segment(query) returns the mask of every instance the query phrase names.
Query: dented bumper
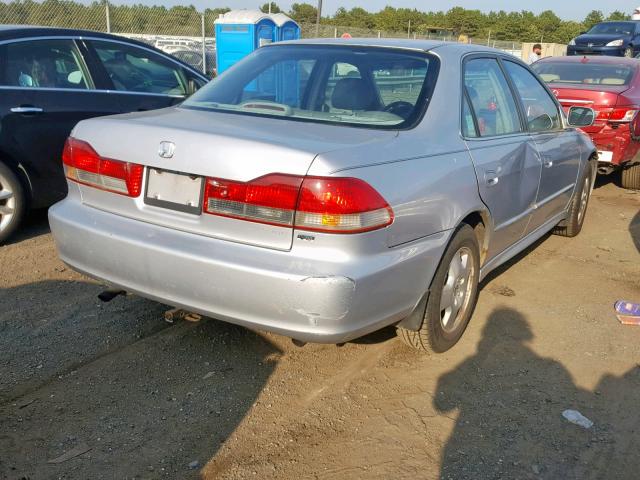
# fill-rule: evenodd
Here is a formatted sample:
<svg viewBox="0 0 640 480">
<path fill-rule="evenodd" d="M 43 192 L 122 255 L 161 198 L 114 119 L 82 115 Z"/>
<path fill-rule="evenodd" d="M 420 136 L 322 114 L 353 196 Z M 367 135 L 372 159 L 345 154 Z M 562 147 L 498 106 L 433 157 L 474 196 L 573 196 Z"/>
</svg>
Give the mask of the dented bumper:
<svg viewBox="0 0 640 480">
<path fill-rule="evenodd" d="M 355 338 L 401 320 L 411 312 L 428 286 L 448 239 L 448 231 L 372 255 L 348 255 L 343 259 L 310 257 L 305 248 L 280 251 L 216 239 L 141 222 L 89 207 L 72 198 L 68 198 L 49 209 L 51 227 L 61 258 L 75 270 L 114 286 L 160 302 L 254 329 L 275 332 L 304 341 L 324 343 L 339 343 Z"/>
</svg>

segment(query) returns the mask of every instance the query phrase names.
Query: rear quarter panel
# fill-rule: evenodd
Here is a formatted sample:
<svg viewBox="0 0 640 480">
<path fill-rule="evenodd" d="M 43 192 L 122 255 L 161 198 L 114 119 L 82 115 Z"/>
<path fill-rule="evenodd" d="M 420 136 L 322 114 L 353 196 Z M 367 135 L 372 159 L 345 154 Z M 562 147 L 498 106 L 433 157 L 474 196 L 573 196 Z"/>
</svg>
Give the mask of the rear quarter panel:
<svg viewBox="0 0 640 480">
<path fill-rule="evenodd" d="M 458 152 L 421 157 L 371 166 L 344 170 L 335 173 L 336 176 L 353 176 L 364 180 L 377 190 L 386 200 L 394 211 L 394 222 L 387 230 L 387 243 L 390 247 L 406 243 L 433 234 L 453 229 L 469 212 L 486 208 L 479 199 L 476 176 L 467 150 Z"/>
</svg>

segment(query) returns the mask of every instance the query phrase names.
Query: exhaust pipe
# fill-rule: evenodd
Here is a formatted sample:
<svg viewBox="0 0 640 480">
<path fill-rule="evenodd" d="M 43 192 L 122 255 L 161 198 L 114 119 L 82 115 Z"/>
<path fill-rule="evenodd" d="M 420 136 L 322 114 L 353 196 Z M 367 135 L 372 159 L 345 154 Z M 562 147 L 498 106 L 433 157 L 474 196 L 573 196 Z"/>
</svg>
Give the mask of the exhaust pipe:
<svg viewBox="0 0 640 480">
<path fill-rule="evenodd" d="M 179 320 L 185 320 L 191 322 L 198 322 L 202 319 L 201 315 L 178 308 L 173 309 L 169 310 L 164 313 L 164 318 L 167 323 L 173 323 Z"/>
</svg>

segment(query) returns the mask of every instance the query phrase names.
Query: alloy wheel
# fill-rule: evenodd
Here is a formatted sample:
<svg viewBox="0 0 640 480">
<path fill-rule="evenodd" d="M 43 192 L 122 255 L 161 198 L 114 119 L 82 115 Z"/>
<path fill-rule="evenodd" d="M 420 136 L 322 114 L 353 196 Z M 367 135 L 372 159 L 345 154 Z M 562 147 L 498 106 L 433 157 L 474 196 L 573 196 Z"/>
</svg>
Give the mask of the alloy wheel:
<svg viewBox="0 0 640 480">
<path fill-rule="evenodd" d="M 14 218 L 16 211 L 16 196 L 11 187 L 9 180 L 0 173 L 0 232 L 6 229 Z"/>
<path fill-rule="evenodd" d="M 450 263 L 445 279 L 440 301 L 440 311 L 441 325 L 444 331 L 448 333 L 455 331 L 465 316 L 469 306 L 473 289 L 473 280 L 475 272 L 475 266 L 472 249 L 465 247 L 461 247 L 455 254 Z"/>
<path fill-rule="evenodd" d="M 580 202 L 577 219 L 579 225 L 582 221 L 586 210 L 590 192 L 590 177 L 591 176 L 587 175 L 584 182 L 580 196 Z"/>
</svg>

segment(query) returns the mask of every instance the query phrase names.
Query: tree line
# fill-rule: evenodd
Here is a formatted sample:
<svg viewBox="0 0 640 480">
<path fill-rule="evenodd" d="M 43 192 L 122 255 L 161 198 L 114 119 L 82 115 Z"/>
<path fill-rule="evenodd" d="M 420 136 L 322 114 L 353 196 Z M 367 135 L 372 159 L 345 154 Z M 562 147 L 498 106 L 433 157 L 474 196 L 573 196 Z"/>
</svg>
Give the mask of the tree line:
<svg viewBox="0 0 640 480">
<path fill-rule="evenodd" d="M 350 9 L 340 8 L 332 15 L 322 17 L 321 24 L 373 31 L 398 32 L 408 32 L 423 35 L 446 32 L 453 36 L 465 35 L 469 37 L 522 42 L 549 42 L 566 43 L 581 32 L 604 20 L 625 20 L 629 18 L 624 12 L 615 11 L 606 16 L 600 11 L 592 11 L 581 21 L 562 20 L 550 10 L 537 14 L 524 10 L 516 12 L 499 11 L 486 13 L 455 6 L 448 11 L 428 12 L 415 9 L 387 7 L 377 12 L 371 12 L 359 7 Z M 204 14 L 207 31 L 212 31 L 215 18 L 231 9 L 227 8 L 207 9 L 201 13 L 193 6 L 176 6 L 169 8 L 161 6 L 109 4 L 110 27 L 112 32 L 133 33 L 200 35 L 201 14 Z M 70 0 L 13 0 L 9 2 L 0 1 L 0 23 L 45 25 L 102 30 L 106 30 L 106 0 L 101 0 L 86 4 Z M 302 25 L 316 23 L 317 11 L 315 6 L 307 3 L 294 3 L 289 11 L 285 12 Z M 275 13 L 283 10 L 273 1 L 270 12 Z M 269 3 L 259 7 L 266 13 L 269 9 Z"/>
<path fill-rule="evenodd" d="M 485 13 L 460 7 L 454 7 L 447 11 L 427 12 L 415 9 L 387 7 L 377 12 L 370 12 L 360 7 L 355 7 L 349 10 L 341 7 L 332 16 L 322 16 L 322 23 L 332 25 L 372 30 L 415 33 L 419 35 L 426 35 L 430 32 L 447 30 L 456 36 L 463 35 L 474 38 L 486 38 L 524 42 L 547 42 L 568 43 L 572 38 L 589 29 L 597 23 L 607 20 L 629 20 L 629 15 L 619 11 L 613 11 L 607 17 L 599 10 L 591 11 L 581 22 L 561 19 L 552 11 L 548 10 L 537 15 L 525 10 L 514 12 L 501 11 Z M 315 6 L 305 3 L 295 3 L 287 13 L 299 23 L 312 23 L 316 21 L 317 11 Z M 271 2 L 271 11 L 275 13 L 281 11 L 276 2 Z M 268 12 L 269 4 L 265 3 L 260 10 Z"/>
</svg>

